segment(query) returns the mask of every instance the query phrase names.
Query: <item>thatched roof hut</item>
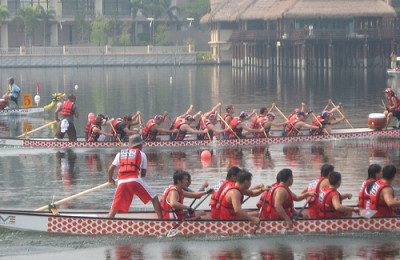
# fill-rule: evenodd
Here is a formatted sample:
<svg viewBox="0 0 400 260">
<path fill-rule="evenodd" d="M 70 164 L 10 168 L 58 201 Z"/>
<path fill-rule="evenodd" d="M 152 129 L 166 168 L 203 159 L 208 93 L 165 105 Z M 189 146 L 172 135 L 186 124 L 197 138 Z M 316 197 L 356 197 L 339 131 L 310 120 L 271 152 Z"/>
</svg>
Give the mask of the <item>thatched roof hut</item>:
<svg viewBox="0 0 400 260">
<path fill-rule="evenodd" d="M 256 0 L 253 4 L 248 7 L 240 16 L 240 20 L 275 20 L 281 18 L 284 14 L 297 0 Z"/>
<path fill-rule="evenodd" d="M 200 21 L 201 23 L 218 22 L 233 22 L 238 20 L 240 14 L 245 11 L 247 7 L 256 0 L 224 0 L 217 4 L 211 4 L 211 11 L 206 15 L 202 17 Z M 210 3 L 214 1 L 216 0 L 210 0 Z M 215 6 L 213 9 L 213 5 Z"/>
</svg>

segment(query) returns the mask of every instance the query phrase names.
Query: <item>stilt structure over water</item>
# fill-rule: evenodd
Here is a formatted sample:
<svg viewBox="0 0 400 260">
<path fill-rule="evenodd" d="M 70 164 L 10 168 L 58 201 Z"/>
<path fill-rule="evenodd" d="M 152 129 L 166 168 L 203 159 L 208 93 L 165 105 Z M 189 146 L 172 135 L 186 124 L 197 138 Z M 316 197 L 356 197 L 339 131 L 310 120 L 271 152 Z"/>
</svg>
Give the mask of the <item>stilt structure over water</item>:
<svg viewBox="0 0 400 260">
<path fill-rule="evenodd" d="M 392 50 L 396 50 L 396 11 L 384 1 L 378 0 L 237 0 L 210 0 L 210 11 L 201 19 L 201 23 L 210 24 L 211 31 L 210 48 L 213 58 L 220 63 L 232 62 L 232 66 L 240 68 L 246 66 L 267 67 L 271 66 L 301 68 L 309 67 L 330 68 L 337 66 L 362 67 L 387 67 L 390 61 L 389 57 Z"/>
</svg>

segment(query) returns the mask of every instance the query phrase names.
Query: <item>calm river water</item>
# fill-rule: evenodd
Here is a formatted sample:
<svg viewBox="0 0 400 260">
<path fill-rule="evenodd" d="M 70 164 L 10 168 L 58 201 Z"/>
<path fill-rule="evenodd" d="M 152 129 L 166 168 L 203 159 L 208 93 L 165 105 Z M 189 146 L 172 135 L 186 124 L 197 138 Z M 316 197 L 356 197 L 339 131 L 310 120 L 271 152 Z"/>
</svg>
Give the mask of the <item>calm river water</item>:
<svg viewBox="0 0 400 260">
<path fill-rule="evenodd" d="M 258 109 L 262 106 L 270 106 L 273 101 L 286 115 L 304 101 L 314 112 L 321 111 L 330 97 L 336 104 L 342 102 L 349 120 L 354 127 L 366 127 L 369 113 L 381 111 L 382 90 L 388 87 L 397 88 L 397 79 L 387 79 L 384 71 L 338 70 L 329 73 L 323 70 L 319 71 L 286 70 L 280 71 L 257 70 L 253 71 L 234 70 L 228 66 L 187 66 L 181 67 L 126 67 L 0 70 L 0 78 L 3 82 L 2 92 L 6 92 L 6 78 L 12 74 L 25 93 L 36 94 L 36 82 L 40 84 L 41 105 L 49 104 L 52 92 L 76 93 L 80 116 L 76 123 L 79 135 L 82 136 L 89 112 L 104 113 L 112 117 L 121 117 L 125 114 L 142 111 L 144 121 L 168 109 L 172 117 L 182 113 L 193 103 L 196 110 L 206 111 L 220 101 L 224 106 L 234 104 L 236 111 Z M 399 259 L 400 248 L 399 233 L 366 233 L 307 235 L 297 234 L 266 236 L 208 236 L 189 238 L 148 238 L 129 236 L 85 236 L 48 234 L 0 229 L 0 258 L 7 259 L 254 259 Z M 237 148 L 212 147 L 213 156 L 211 162 L 202 162 L 200 157 L 201 147 L 183 148 L 145 149 L 149 160 L 149 171 L 145 180 L 159 195 L 172 181 L 172 174 L 175 169 L 187 169 L 192 175 L 192 188 L 196 189 L 206 180 L 212 185 L 225 177 L 227 168 L 236 165 L 247 168 L 254 174 L 253 184 L 272 184 L 279 169 L 288 167 L 293 169 L 295 180 L 292 190 L 297 194 L 312 179 L 318 177 L 321 164 L 332 163 L 343 175 L 343 184 L 339 191 L 352 193 L 354 197 L 345 204 L 356 204 L 359 187 L 366 176 L 366 169 L 370 163 L 393 164 L 400 168 L 400 140 L 374 140 L 328 141 L 311 143 L 283 144 Z M 0 147 L 0 207 L 10 209 L 33 209 L 49 203 L 53 196 L 58 200 L 106 182 L 107 178 L 107 169 L 118 149 L 41 149 Z M 36 128 L 54 119 L 53 110 L 39 115 L 16 118 L 0 118 L 0 136 L 17 136 L 27 129 Z M 60 209 L 85 209 L 108 210 L 112 201 L 115 187 L 109 187 L 62 205 Z M 49 137 L 54 135 L 55 127 L 36 132 L 34 136 Z M 151 205 L 144 205 L 135 199 L 131 209 L 151 209 Z M 257 198 L 246 201 L 245 207 L 254 208 Z M 396 195 L 400 196 L 400 178 L 394 183 Z M 207 210 L 207 202 L 199 207 Z M 278 115 L 276 121 L 283 120 Z M 295 206 L 303 206 L 302 201 Z"/>
</svg>

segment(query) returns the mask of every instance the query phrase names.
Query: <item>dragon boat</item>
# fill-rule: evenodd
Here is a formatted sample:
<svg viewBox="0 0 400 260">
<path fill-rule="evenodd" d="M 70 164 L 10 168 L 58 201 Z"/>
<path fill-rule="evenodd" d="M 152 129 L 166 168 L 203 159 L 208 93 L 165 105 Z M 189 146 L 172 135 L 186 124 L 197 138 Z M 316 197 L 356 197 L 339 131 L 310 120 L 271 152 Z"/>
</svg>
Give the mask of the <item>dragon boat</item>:
<svg viewBox="0 0 400 260">
<path fill-rule="evenodd" d="M 66 95 L 65 93 L 56 93 L 52 95 L 52 102 L 47 105 L 43 107 L 22 108 L 18 108 L 0 109 L 0 116 L 23 116 L 31 114 L 43 112 L 52 108 L 56 105 L 58 101 L 62 100 Z"/>
<path fill-rule="evenodd" d="M 291 143 L 315 141 L 334 140 L 359 139 L 384 138 L 400 138 L 400 129 L 395 128 L 391 128 L 385 131 L 366 128 L 356 128 L 354 129 L 333 129 L 331 135 L 301 135 L 286 137 L 281 136 L 279 131 L 273 131 L 275 136 L 267 138 L 226 139 L 222 140 L 195 140 L 193 136 L 189 136 L 182 141 L 171 141 L 167 140 L 169 136 L 161 136 L 165 140 L 157 141 L 145 142 L 143 147 L 179 147 L 202 146 L 247 146 L 286 143 Z M 86 142 L 83 138 L 79 138 L 78 141 L 72 142 L 61 140 L 56 141 L 52 138 L 0 138 L 0 145 L 11 146 L 36 147 L 57 148 L 83 148 L 106 147 L 121 147 L 128 146 L 128 142 Z"/>
<path fill-rule="evenodd" d="M 157 236 L 184 235 L 190 236 L 195 235 L 209 235 L 253 234 L 256 226 L 248 221 L 240 220 L 201 220 L 187 219 L 179 221 L 175 220 L 164 220 L 156 219 L 156 214 L 152 212 L 119 213 L 115 219 L 107 218 L 107 212 L 60 212 L 60 215 L 54 215 L 48 212 L 40 211 L 0 210 L 0 228 L 53 233 L 79 234 L 90 235 L 113 234 L 152 236 Z M 262 220 L 260 224 L 256 229 L 257 234 L 308 233 L 348 232 L 369 231 L 399 231 L 400 227 L 400 216 L 393 217 L 365 218 L 354 216 L 350 218 L 330 219 L 297 219 L 294 223 L 294 227 L 290 229 L 287 228 L 285 221 L 279 220 Z M 302 212 L 306 214 L 307 209 Z"/>
</svg>

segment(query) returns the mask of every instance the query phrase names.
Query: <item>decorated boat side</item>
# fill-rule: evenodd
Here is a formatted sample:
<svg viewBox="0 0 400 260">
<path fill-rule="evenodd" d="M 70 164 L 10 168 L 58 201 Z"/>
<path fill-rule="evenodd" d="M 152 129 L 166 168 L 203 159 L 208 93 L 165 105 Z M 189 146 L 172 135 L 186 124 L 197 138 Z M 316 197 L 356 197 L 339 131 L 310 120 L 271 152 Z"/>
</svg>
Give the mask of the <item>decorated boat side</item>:
<svg viewBox="0 0 400 260">
<path fill-rule="evenodd" d="M 400 138 L 400 129 L 395 128 L 382 131 L 383 130 L 374 130 L 367 128 L 357 128 L 355 129 L 333 129 L 332 134 L 328 135 L 300 135 L 287 137 L 279 136 L 279 132 L 275 132 L 275 137 L 263 138 L 229 139 L 217 140 L 196 140 L 190 137 L 182 141 L 168 141 L 168 140 L 149 142 L 144 142 L 144 147 L 179 147 L 202 146 L 243 146 L 260 145 L 286 143 L 291 143 L 328 140 L 364 139 L 375 138 Z M 115 147 L 128 146 L 127 142 L 96 142 L 78 141 L 72 142 L 47 138 L 32 138 L 28 139 L 16 138 L 0 138 L 0 145 L 11 146 L 36 147 L 59 148 L 81 148 L 104 147 Z"/>
<path fill-rule="evenodd" d="M 181 222 L 174 220 L 164 220 L 156 219 L 155 212 L 144 212 L 119 214 L 117 219 L 109 219 L 106 212 L 76 212 L 60 213 L 60 215 L 54 215 L 46 212 L 7 210 L 0 210 L 0 227 L 10 229 L 56 233 L 78 234 L 91 235 L 111 234 L 151 236 L 167 236 L 175 226 L 176 230 L 175 235 L 200 235 L 204 234 L 217 235 L 246 234 L 253 234 L 255 225 L 247 221 L 241 220 L 199 220 L 187 219 Z M 347 232 L 370 231 L 399 231 L 400 227 L 400 219 L 397 215 L 396 217 L 374 218 L 364 218 L 358 217 L 335 219 L 299 219 L 294 222 L 294 228 L 287 229 L 285 221 L 279 220 L 262 220 L 257 230 L 257 234 L 310 233 Z"/>
</svg>

